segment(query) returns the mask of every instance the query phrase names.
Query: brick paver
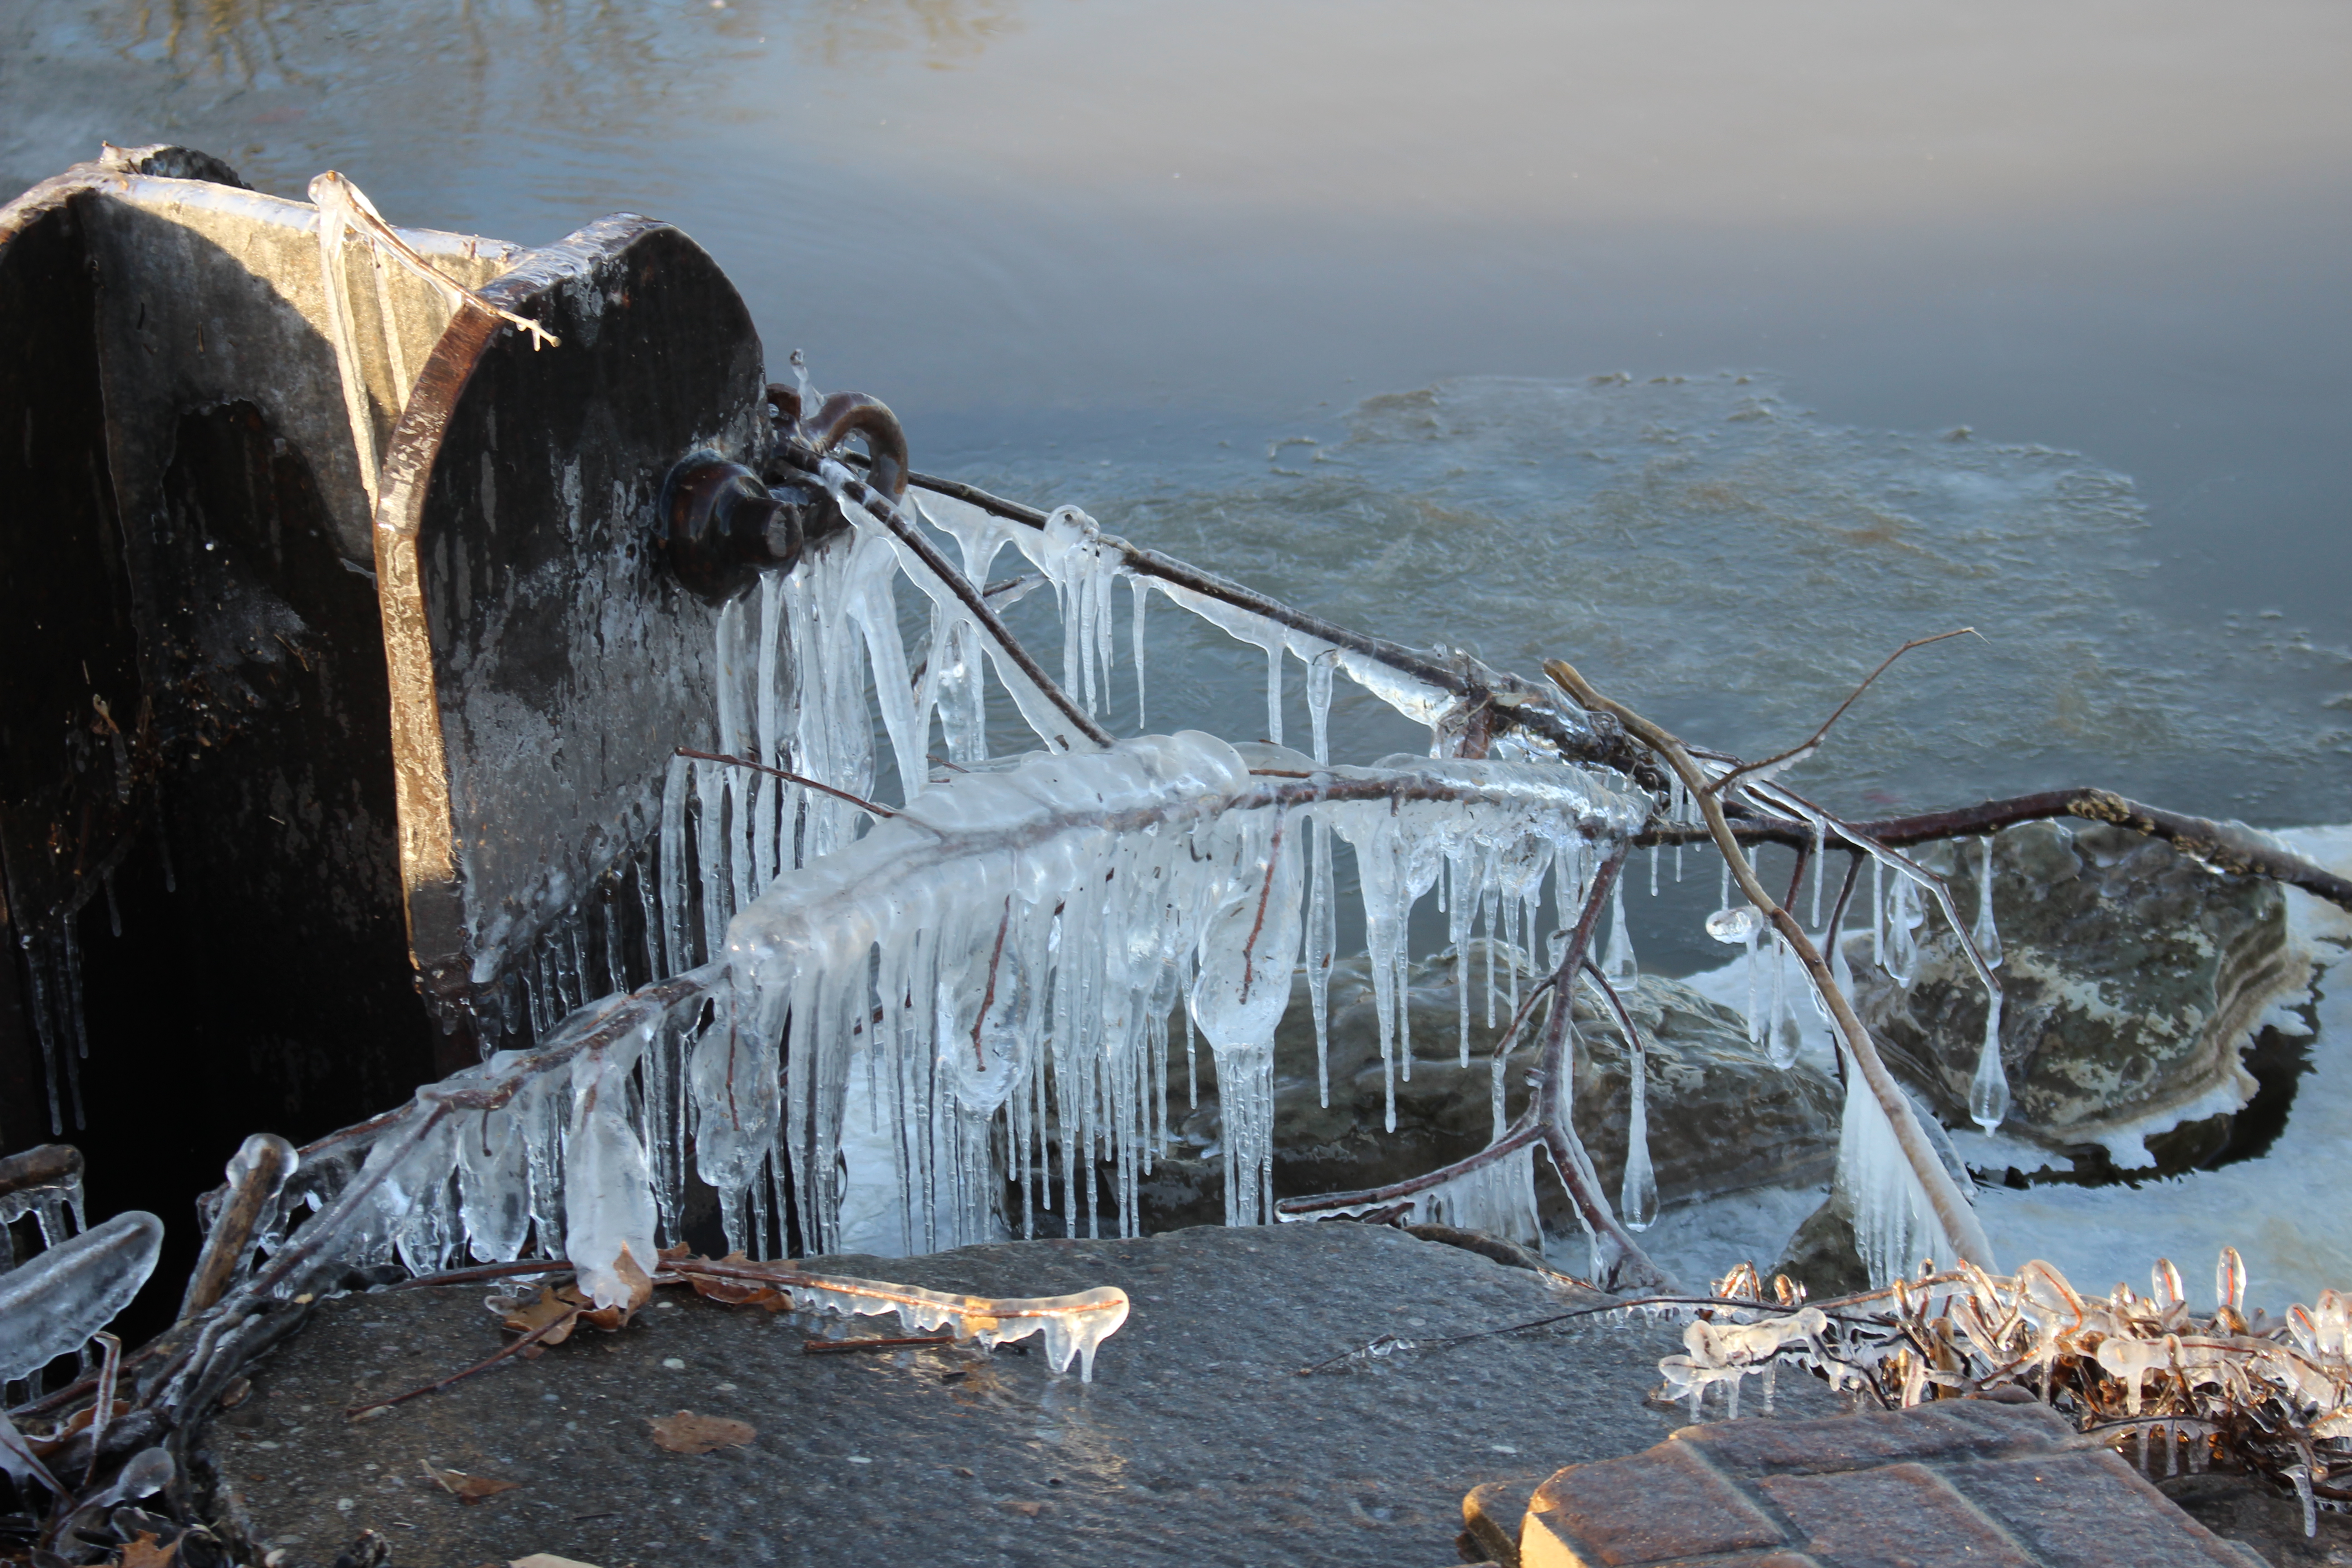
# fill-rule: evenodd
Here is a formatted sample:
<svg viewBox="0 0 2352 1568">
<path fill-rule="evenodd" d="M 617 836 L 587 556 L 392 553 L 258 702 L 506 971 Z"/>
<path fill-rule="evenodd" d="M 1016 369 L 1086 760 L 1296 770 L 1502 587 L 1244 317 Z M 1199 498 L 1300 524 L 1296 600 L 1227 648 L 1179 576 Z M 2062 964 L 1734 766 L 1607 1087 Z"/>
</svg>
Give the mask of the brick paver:
<svg viewBox="0 0 2352 1568">
<path fill-rule="evenodd" d="M 2088 1446 L 2063 1419 L 2039 1405 L 1958 1399 L 1914 1408 L 1795 1423 L 1754 1419 L 1685 1428 L 1641 1455 L 1566 1468 L 1534 1488 L 1484 1486 L 1465 1499 L 1465 1541 L 1519 1568 L 2263 1568 L 2257 1558 L 2200 1526 L 2111 1451 Z M 1525 1497 L 1524 1511 L 1515 1522 L 1502 1516 Z"/>
</svg>

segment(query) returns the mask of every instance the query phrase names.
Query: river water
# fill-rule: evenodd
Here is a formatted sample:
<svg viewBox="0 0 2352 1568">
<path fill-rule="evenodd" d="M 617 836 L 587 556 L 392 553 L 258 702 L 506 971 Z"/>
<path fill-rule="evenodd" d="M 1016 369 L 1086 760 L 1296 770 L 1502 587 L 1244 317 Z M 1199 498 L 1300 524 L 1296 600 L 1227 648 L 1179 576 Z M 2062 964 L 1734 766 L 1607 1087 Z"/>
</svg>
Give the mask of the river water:
<svg viewBox="0 0 2352 1568">
<path fill-rule="evenodd" d="M 1873 813 L 2086 782 L 2178 808 L 2286 827 L 2352 821 L 2352 310 L 2340 259 L 2352 252 L 2352 11 L 2302 0 L 1891 7 L 1867 0 L 1416 3 L 1087 0 L 0 0 L 0 185 L 17 190 L 111 142 L 183 141 L 289 195 L 327 167 L 349 174 L 394 221 L 542 243 L 613 209 L 669 217 L 712 251 L 750 300 L 773 368 L 801 347 L 820 385 L 872 391 L 905 417 L 919 467 L 1091 510 L 1111 529 L 1391 637 L 1458 646 L 1524 671 L 1554 654 L 1688 738 L 1755 754 L 1794 742 L 1904 639 L 1975 626 L 1901 663 L 1790 782 Z M 1264 662 L 1203 631 L 1152 668 L 1150 723 L 1259 733 Z M 1408 727 L 1342 698 L 1334 753 L 1360 756 L 1423 742 Z M 1684 918 L 1647 932 L 1649 957 L 1687 969 L 1708 955 Z"/>
</svg>

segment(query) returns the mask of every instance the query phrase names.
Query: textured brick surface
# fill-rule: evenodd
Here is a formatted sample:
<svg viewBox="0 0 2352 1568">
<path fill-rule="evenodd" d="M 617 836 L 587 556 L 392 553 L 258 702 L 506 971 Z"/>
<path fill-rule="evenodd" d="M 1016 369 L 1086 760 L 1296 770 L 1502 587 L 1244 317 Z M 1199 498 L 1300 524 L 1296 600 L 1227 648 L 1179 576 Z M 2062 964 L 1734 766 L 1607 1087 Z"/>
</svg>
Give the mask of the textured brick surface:
<svg viewBox="0 0 2352 1568">
<path fill-rule="evenodd" d="M 1811 1552 L 1847 1568 L 2033 1568 L 2033 1561 L 2003 1530 L 1929 1468 L 1916 1463 L 1900 1463 L 1841 1473 L 1769 1476 L 1756 1483 L 1781 1509 Z"/>
<path fill-rule="evenodd" d="M 1950 1400 L 1915 1409 L 1803 1422 L 1743 1421 L 1685 1428 L 1644 1454 L 1561 1469 L 1533 1492 L 1516 1552 L 1521 1568 L 2262 1568 L 2259 1560 L 2198 1524 L 2111 1451 L 2090 1447 L 2061 1418 L 2040 1405 Z M 1511 1494 L 1488 1488 L 1474 1500 L 1490 1519 Z"/>
<path fill-rule="evenodd" d="M 2254 1561 L 2242 1548 L 2217 1537 L 2177 1509 L 2162 1492 L 2111 1449 L 1954 1466 L 1944 1472 L 1956 1487 L 2004 1521 L 2050 1568 L 2108 1568 L 2111 1564 L 2199 1560 L 2184 1555 L 2192 1545 L 2207 1552 L 2201 1562 L 2243 1568 Z"/>
<path fill-rule="evenodd" d="M 2010 1405 L 1977 1400 L 1941 1401 L 1907 1411 L 1875 1412 L 1811 1421 L 1746 1420 L 1687 1428 L 1675 1436 L 1702 1448 L 1722 1468 L 1735 1473 L 1759 1475 L 1786 1471 L 1833 1472 L 1898 1461 L 1997 1458 L 2055 1450 L 2074 1444 L 2076 1435 L 2065 1420 L 2040 1405 Z"/>
</svg>

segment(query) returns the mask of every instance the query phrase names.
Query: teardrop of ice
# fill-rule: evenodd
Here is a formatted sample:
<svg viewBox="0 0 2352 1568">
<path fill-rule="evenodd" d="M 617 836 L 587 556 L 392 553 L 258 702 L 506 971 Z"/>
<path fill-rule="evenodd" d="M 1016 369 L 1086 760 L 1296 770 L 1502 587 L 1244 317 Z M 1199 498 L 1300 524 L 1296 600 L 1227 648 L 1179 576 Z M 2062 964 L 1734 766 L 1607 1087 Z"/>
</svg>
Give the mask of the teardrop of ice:
<svg viewBox="0 0 2352 1568">
<path fill-rule="evenodd" d="M 1983 853 L 1979 884 L 1979 910 L 1971 935 L 1980 956 L 1988 967 L 1999 967 L 2002 962 L 2002 950 L 1994 914 L 1993 899 L 1993 837 L 1989 835 L 1982 839 Z"/>
<path fill-rule="evenodd" d="M 1996 991 L 1990 995 L 1985 1033 L 1970 1089 L 1970 1116 L 1988 1134 L 1995 1131 L 2005 1118 L 2011 1096 L 2000 1052 L 2001 995 Z"/>
</svg>

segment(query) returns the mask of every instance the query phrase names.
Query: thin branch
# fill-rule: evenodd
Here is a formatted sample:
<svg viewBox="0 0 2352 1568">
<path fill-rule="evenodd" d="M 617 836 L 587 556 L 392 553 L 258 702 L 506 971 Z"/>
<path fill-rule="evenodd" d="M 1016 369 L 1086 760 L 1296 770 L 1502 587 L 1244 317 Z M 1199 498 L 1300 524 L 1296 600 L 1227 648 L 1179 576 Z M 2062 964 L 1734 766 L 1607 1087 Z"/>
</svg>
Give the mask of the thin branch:
<svg viewBox="0 0 2352 1568">
<path fill-rule="evenodd" d="M 838 798 L 879 818 L 897 816 L 897 812 L 805 775 L 761 763 L 752 759 L 677 747 L 675 755 L 731 765 L 762 773 Z"/>
<path fill-rule="evenodd" d="M 2265 841 L 2265 836 L 2237 825 L 2172 812 L 2091 785 L 1986 801 L 1973 806 L 1842 824 L 1839 828 L 1889 848 L 1982 835 L 2027 822 L 2071 817 L 2109 823 L 2168 842 L 2224 873 L 2265 877 L 2352 910 L 2352 879 Z M 1799 847 L 1811 843 L 1811 826 L 1794 817 L 1730 816 L 1731 834 L 1740 844 L 1772 843 Z M 1703 824 L 1659 824 L 1644 828 L 1632 840 L 1636 847 L 1711 841 L 1713 828 Z"/>
<path fill-rule="evenodd" d="M 439 1392 L 463 1380 L 510 1358 L 537 1342 L 559 1328 L 568 1327 L 581 1317 L 583 1309 L 576 1308 L 522 1335 L 487 1358 L 446 1377 L 383 1400 L 347 1408 L 346 1418 L 356 1419 L 376 1410 L 388 1408 L 425 1394 Z"/>
<path fill-rule="evenodd" d="M 1805 742 L 1779 754 L 1756 762 L 1743 763 L 1714 781 L 1704 793 L 1717 794 L 1745 773 L 1766 770 L 1798 757 L 1818 745 L 1839 719 L 1884 672 L 1909 650 L 1969 634 L 1982 637 L 1971 626 L 1909 641 L 1895 650 L 1854 689 Z"/>
</svg>

